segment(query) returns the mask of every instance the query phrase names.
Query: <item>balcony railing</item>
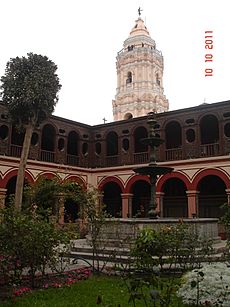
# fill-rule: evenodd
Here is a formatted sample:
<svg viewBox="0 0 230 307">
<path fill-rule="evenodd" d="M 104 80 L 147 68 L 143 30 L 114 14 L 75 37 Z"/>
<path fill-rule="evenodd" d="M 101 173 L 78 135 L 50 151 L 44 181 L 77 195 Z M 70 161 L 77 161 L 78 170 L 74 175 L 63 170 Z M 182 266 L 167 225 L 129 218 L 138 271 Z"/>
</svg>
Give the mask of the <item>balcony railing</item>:
<svg viewBox="0 0 230 307">
<path fill-rule="evenodd" d="M 149 156 L 148 152 L 144 152 L 140 153 L 134 153 L 134 164 L 139 164 L 148 163 L 149 161 Z"/>
<path fill-rule="evenodd" d="M 10 148 L 10 155 L 14 157 L 21 157 L 22 147 L 22 146 L 15 145 L 11 145 Z"/>
<path fill-rule="evenodd" d="M 171 149 L 167 149 L 166 152 L 166 161 L 180 160 L 183 159 L 183 153 L 181 148 L 175 148 Z"/>
<path fill-rule="evenodd" d="M 117 155 L 115 156 L 107 156 L 106 159 L 106 167 L 114 166 L 118 166 L 119 164 L 119 160 Z"/>
<path fill-rule="evenodd" d="M 200 148 L 200 156 L 203 157 L 215 156 L 219 155 L 219 143 L 212 143 L 214 144 L 209 144 L 201 145 Z"/>
<path fill-rule="evenodd" d="M 75 155 L 68 154 L 66 157 L 66 164 L 73 166 L 92 167 L 111 167 L 123 165 L 140 164 L 145 164 L 149 163 L 149 152 L 142 152 L 138 153 L 133 153 L 133 155 L 127 156 L 120 155 L 108 156 L 103 156 L 99 157 L 94 160 L 92 166 L 90 160 L 86 159 L 80 161 L 80 157 Z M 212 157 L 217 156 L 221 154 L 220 149 L 219 143 L 211 143 L 213 144 L 194 145 L 193 147 L 165 149 L 165 156 L 163 155 L 158 157 L 157 161 L 173 161 L 185 159 L 194 159 L 202 157 Z M 54 152 L 44 150 L 40 150 L 40 160 L 53 163 L 58 162 Z M 11 144 L 10 147 L 10 156 L 20 158 L 22 150 L 22 146 Z M 29 154 L 29 159 L 34 159 L 34 155 Z M 156 156 L 161 155 L 161 152 L 158 152 Z"/>
<path fill-rule="evenodd" d="M 73 155 L 68 154 L 67 157 L 67 163 L 68 165 L 77 166 L 79 165 L 79 156 Z"/>
<path fill-rule="evenodd" d="M 49 151 L 41 150 L 41 161 L 50 162 L 54 162 L 54 152 Z"/>
</svg>

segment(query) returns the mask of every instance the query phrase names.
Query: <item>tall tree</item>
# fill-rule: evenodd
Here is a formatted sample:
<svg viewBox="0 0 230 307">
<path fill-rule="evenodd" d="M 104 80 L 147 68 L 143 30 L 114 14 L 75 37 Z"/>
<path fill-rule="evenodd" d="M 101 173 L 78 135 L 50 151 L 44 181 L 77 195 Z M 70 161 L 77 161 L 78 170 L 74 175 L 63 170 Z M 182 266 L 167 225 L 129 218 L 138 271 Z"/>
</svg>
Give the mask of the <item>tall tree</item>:
<svg viewBox="0 0 230 307">
<path fill-rule="evenodd" d="M 58 100 L 57 94 L 61 87 L 58 77 L 56 73 L 57 67 L 54 63 L 45 56 L 29 53 L 28 52 L 27 57 L 18 57 L 10 59 L 6 66 L 5 76 L 1 77 L 1 94 L 3 103 L 7 106 L 9 114 L 14 124 L 25 130 L 25 133 L 20 162 L 18 171 L 15 195 L 15 210 L 20 211 L 21 209 L 25 170 L 29 153 L 31 139 L 34 128 L 42 122 L 47 116 L 51 115 Z"/>
</svg>

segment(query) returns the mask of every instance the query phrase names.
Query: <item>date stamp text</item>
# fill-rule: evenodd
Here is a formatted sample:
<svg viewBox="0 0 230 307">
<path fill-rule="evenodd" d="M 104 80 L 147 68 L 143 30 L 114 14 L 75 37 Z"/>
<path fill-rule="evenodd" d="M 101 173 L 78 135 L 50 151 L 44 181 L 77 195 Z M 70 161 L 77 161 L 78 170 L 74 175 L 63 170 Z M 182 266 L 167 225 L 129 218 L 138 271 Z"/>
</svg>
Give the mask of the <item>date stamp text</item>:
<svg viewBox="0 0 230 307">
<path fill-rule="evenodd" d="M 212 53 L 213 47 L 213 31 L 205 31 L 205 66 L 205 77 L 212 76 L 213 76 L 213 70 L 212 66 L 213 62 L 213 51 Z"/>
</svg>

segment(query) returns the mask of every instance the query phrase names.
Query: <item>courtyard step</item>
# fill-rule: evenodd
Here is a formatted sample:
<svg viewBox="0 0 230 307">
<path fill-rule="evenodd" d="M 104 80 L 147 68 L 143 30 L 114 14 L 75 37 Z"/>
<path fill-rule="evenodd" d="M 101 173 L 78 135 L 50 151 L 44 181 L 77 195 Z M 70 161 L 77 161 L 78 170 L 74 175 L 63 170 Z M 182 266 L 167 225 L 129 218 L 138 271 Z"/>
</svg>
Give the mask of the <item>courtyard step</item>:
<svg viewBox="0 0 230 307">
<path fill-rule="evenodd" d="M 88 241 L 84 239 L 74 241 L 74 246 L 69 254 L 65 256 L 73 259 L 74 262 L 82 261 L 92 265 L 92 261 L 95 259 L 101 263 L 101 265 L 111 266 L 120 264 L 121 265 L 126 265 L 130 264 L 130 260 L 132 259 L 129 255 L 129 248 L 113 247 L 107 246 L 97 250 L 95 255 L 93 255 L 93 250 Z M 214 261 L 219 260 L 223 257 L 223 255 L 227 250 L 226 241 L 216 240 L 213 245 L 213 253 L 209 257 L 210 261 Z"/>
</svg>

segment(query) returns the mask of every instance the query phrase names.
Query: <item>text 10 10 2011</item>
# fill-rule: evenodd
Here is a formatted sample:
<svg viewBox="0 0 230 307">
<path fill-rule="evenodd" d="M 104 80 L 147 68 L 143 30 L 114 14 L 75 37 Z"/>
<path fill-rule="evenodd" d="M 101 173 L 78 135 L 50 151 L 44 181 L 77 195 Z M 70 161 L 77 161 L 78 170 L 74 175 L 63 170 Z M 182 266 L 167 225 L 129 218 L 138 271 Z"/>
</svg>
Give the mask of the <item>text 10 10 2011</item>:
<svg viewBox="0 0 230 307">
<path fill-rule="evenodd" d="M 213 31 L 205 31 L 205 47 L 206 51 L 205 58 L 205 63 L 207 63 L 205 69 L 205 77 L 209 76 L 213 76 L 213 68 L 211 67 L 213 63 L 213 51 L 212 53 L 213 47 Z"/>
</svg>

